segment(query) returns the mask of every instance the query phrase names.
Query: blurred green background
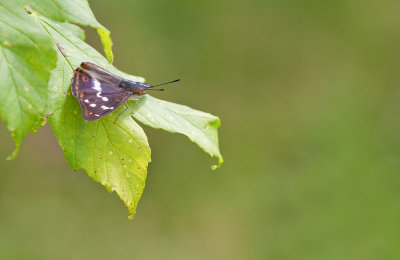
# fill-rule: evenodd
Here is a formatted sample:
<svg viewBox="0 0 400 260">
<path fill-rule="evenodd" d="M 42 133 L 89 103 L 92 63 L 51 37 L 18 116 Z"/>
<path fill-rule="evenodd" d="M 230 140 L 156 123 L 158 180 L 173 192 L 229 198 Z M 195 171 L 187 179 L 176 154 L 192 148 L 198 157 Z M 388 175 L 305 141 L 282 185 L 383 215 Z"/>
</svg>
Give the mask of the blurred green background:
<svg viewBox="0 0 400 260">
<path fill-rule="evenodd" d="M 129 221 L 127 210 L 115 194 L 109 194 L 82 171 L 73 172 L 66 163 L 58 143 L 48 126 L 27 138 L 17 159 L 9 163 L 5 159 L 15 146 L 4 124 L 0 123 L 0 203 L 0 259 L 400 259 L 400 87 L 400 2 L 392 0 L 372 1 L 306 1 L 284 0 L 213 1 L 153 0 L 146 1 L 114 0 L 110 1 L 91 1 L 91 6 L 97 19 L 112 32 L 116 66 L 123 71 L 145 77 L 149 83 L 157 83 L 181 77 L 182 83 L 162 93 L 155 93 L 157 97 L 218 115 L 221 119 L 220 144 L 225 163 L 218 171 L 211 171 L 210 166 L 216 163 L 185 137 L 145 127 L 152 150 L 152 162 L 149 168 L 147 185 L 133 221 Z M 99 49 L 101 44 L 93 29 L 87 29 L 87 41 Z"/>
</svg>

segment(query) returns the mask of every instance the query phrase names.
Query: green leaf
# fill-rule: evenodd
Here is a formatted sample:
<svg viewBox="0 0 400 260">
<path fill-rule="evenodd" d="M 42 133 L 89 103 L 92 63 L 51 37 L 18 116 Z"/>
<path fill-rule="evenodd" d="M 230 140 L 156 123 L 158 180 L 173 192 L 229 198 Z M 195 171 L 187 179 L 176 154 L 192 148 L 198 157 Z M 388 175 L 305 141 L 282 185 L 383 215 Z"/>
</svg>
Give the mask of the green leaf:
<svg viewBox="0 0 400 260">
<path fill-rule="evenodd" d="M 220 125 L 220 119 L 213 115 L 192 109 L 189 107 L 160 100 L 147 95 L 140 99 L 140 100 L 136 107 L 134 117 L 141 122 L 154 128 L 160 128 L 173 133 L 177 132 L 186 135 L 192 141 L 196 143 L 206 152 L 213 157 L 214 156 L 218 157 L 219 161 L 218 165 L 213 165 L 212 168 L 215 169 L 222 164 L 223 160 L 219 150 L 218 139 L 218 134 L 217 130 Z"/>
<path fill-rule="evenodd" d="M 55 67 L 56 51 L 52 48 L 53 44 L 49 38 L 41 29 L 26 13 L 23 6 L 19 1 L 14 1 L 0 0 L 0 105 L 0 116 L 5 122 L 8 128 L 11 132 L 16 144 L 16 149 L 8 159 L 14 158 L 17 154 L 22 141 L 27 134 L 40 118 L 47 93 L 46 88 L 50 73 L 49 72 Z"/>
<path fill-rule="evenodd" d="M 82 119 L 81 110 L 76 98 L 71 95 L 70 88 L 73 71 L 83 61 L 88 61 L 99 64 L 108 70 L 124 77 L 128 77 L 136 81 L 144 81 L 139 77 L 129 76 L 119 71 L 109 64 L 106 59 L 95 50 L 61 26 L 43 17 L 36 15 L 37 20 L 49 34 L 53 40 L 59 44 L 67 56 L 65 59 L 60 53 L 56 68 L 52 72 L 48 87 L 49 99 L 46 110 L 49 117 L 49 123 L 63 150 L 66 158 L 71 167 L 76 170 L 83 168 L 91 178 L 105 186 L 108 191 L 115 191 L 119 197 L 123 200 L 129 211 L 129 217 L 132 218 L 135 214 L 136 207 L 144 189 L 147 172 L 147 167 L 150 160 L 150 150 L 145 133 L 127 112 L 123 114 L 114 125 L 115 118 L 124 110 L 122 106 L 110 115 L 93 122 L 86 122 Z"/>
<path fill-rule="evenodd" d="M 50 80 L 49 91 L 53 91 L 52 97 L 48 107 L 50 124 L 65 153 L 66 158 L 74 170 L 84 168 L 92 178 L 105 186 L 108 190 L 115 191 L 127 206 L 131 217 L 135 214 L 136 207 L 144 188 L 147 171 L 147 165 L 150 160 L 150 151 L 145 134 L 128 113 L 124 113 L 118 120 L 117 125 L 113 125 L 114 120 L 124 108 L 122 107 L 109 115 L 97 121 L 88 123 L 82 120 L 81 111 L 76 99 L 71 96 L 70 85 L 73 69 L 79 66 L 82 61 L 88 61 L 98 64 L 114 74 L 136 81 L 143 81 L 143 78 L 128 75 L 119 71 L 107 63 L 105 59 L 95 50 L 62 27 L 43 17 L 37 15 L 37 20 L 62 48 L 68 58 L 59 60 Z M 217 117 L 179 105 L 159 100 L 149 96 L 141 99 L 136 107 L 138 111 L 135 115 L 137 119 L 151 126 L 185 134 L 212 156 L 217 156 L 222 164 L 222 157 L 219 152 L 218 145 L 217 129 L 221 122 Z"/>
<path fill-rule="evenodd" d="M 122 107 L 112 114 L 94 122 L 86 122 L 82 119 L 80 106 L 72 95 L 67 95 L 63 109 L 59 110 L 49 117 L 49 123 L 63 150 L 66 158 L 73 169 L 76 170 L 83 168 L 91 178 L 105 186 L 109 192 L 116 191 L 119 197 L 123 200 L 129 211 L 129 218 L 133 218 L 139 200 L 143 191 L 147 174 L 147 168 L 150 161 L 150 149 L 145 134 L 139 125 L 132 119 L 128 113 L 122 114 L 115 125 L 114 122 L 116 118 L 121 111 Z M 66 87 L 70 86 L 70 80 L 66 80 L 62 86 Z M 63 64 L 64 69 L 68 67 L 68 64 Z"/>
<path fill-rule="evenodd" d="M 0 116 L 9 129 L 16 144 L 16 148 L 8 159 L 15 158 L 23 139 L 30 130 L 34 132 L 46 122 L 42 117 L 48 98 L 47 86 L 51 71 L 55 66 L 57 56 L 54 43 L 47 33 L 28 15 L 26 10 L 31 11 L 33 6 L 43 14 L 49 16 L 58 21 L 61 26 L 72 31 L 81 38 L 85 37 L 83 31 L 69 22 L 79 23 L 85 25 L 89 25 L 102 30 L 107 30 L 96 21 L 88 5 L 86 0 L 55 1 L 51 0 L 0 0 L 0 78 Z M 102 42 L 108 42 L 105 51 L 110 57 L 111 49 L 109 35 L 102 33 Z"/>
</svg>

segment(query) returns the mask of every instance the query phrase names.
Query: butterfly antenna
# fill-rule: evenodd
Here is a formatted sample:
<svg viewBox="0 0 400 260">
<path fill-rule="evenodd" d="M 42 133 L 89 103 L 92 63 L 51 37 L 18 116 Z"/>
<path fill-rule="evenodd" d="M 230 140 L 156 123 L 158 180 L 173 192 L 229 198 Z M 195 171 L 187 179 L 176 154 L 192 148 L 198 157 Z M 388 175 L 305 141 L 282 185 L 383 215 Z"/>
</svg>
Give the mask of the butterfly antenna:
<svg viewBox="0 0 400 260">
<path fill-rule="evenodd" d="M 168 84 L 173 83 L 181 80 L 179 79 L 178 79 L 168 82 L 160 84 L 154 85 L 151 87 L 155 87 Z"/>
<path fill-rule="evenodd" d="M 159 91 L 163 91 L 166 89 L 159 89 L 150 88 L 146 89 L 146 91 L 151 90 Z"/>
</svg>

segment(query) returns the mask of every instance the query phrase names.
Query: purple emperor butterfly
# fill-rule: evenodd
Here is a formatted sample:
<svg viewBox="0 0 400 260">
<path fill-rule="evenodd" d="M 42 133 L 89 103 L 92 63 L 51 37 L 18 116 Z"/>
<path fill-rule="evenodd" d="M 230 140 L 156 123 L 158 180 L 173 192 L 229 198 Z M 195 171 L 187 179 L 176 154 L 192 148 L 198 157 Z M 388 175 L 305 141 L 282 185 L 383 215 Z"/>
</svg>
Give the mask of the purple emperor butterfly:
<svg viewBox="0 0 400 260">
<path fill-rule="evenodd" d="M 71 86 L 72 95 L 77 98 L 81 107 L 83 119 L 87 121 L 93 121 L 101 118 L 109 114 L 123 104 L 126 106 L 125 110 L 121 113 L 119 115 L 115 121 L 116 122 L 121 114 L 128 108 L 126 101 L 128 100 L 137 100 L 146 94 L 145 91 L 150 90 L 164 90 L 162 89 L 155 89 L 154 87 L 167 84 L 178 81 L 179 79 L 166 83 L 155 85 L 145 84 L 124 79 L 115 75 L 92 63 L 88 62 L 82 62 L 79 68 L 75 68 Z"/>
</svg>

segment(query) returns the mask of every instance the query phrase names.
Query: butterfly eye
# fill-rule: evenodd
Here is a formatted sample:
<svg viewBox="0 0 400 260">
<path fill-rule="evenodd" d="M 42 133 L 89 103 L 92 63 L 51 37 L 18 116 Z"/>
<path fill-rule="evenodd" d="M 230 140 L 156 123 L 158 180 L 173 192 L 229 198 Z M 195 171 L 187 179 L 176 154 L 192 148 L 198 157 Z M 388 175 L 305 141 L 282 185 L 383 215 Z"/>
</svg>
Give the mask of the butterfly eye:
<svg viewBox="0 0 400 260">
<path fill-rule="evenodd" d="M 89 81 L 87 80 L 89 79 L 85 76 L 82 76 L 82 80 L 85 82 Z"/>
</svg>

